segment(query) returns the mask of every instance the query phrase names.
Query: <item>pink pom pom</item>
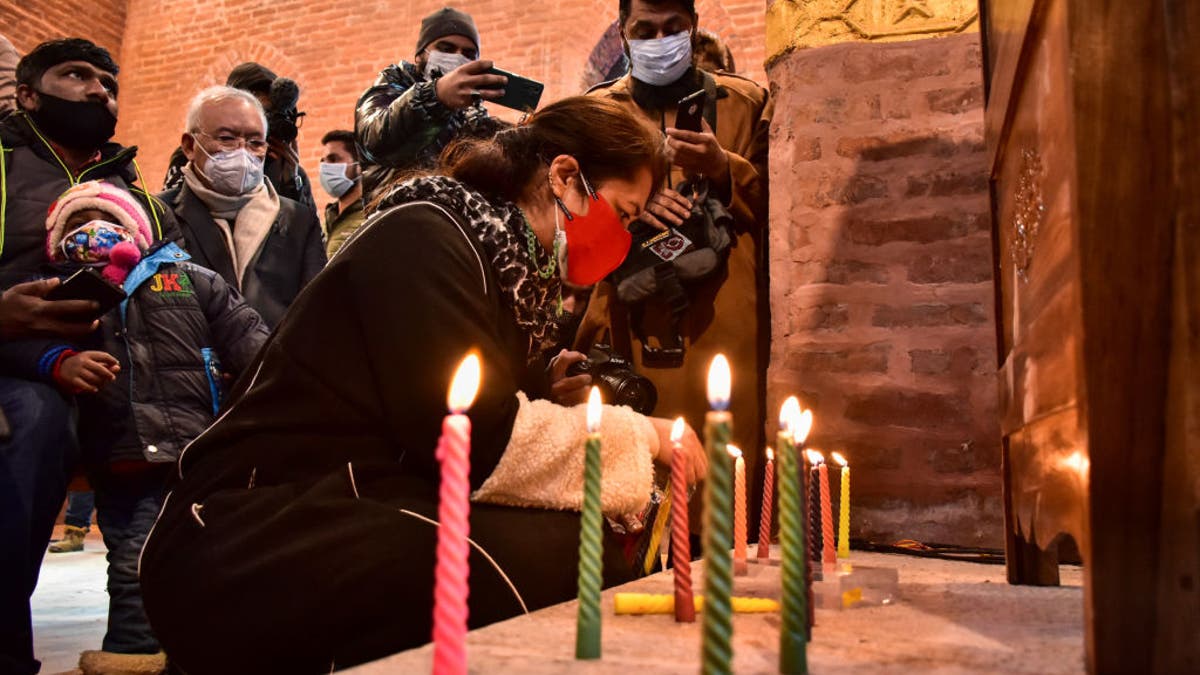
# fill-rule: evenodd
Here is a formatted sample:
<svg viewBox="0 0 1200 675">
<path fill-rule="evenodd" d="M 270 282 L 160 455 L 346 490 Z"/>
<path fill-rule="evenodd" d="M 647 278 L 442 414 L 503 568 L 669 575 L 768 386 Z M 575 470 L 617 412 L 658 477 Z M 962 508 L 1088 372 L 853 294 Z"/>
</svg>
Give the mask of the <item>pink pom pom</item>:
<svg viewBox="0 0 1200 675">
<path fill-rule="evenodd" d="M 141 253 L 137 246 L 130 242 L 120 242 L 113 247 L 109 254 L 109 263 L 102 272 L 102 276 L 114 284 L 121 285 L 130 272 L 141 259 Z"/>
</svg>

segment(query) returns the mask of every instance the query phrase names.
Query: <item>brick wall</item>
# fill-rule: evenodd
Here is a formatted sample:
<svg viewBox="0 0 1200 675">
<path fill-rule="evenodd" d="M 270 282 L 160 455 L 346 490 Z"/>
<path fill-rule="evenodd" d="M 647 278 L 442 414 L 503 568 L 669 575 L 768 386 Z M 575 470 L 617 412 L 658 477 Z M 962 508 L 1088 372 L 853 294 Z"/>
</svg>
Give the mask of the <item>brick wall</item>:
<svg viewBox="0 0 1200 675">
<path fill-rule="evenodd" d="M 775 411 L 784 395 L 795 391 L 816 414 L 812 445 L 825 451 L 842 450 L 854 467 L 854 535 L 889 540 L 903 537 L 950 543 L 1000 545 L 1002 529 L 989 213 L 983 133 L 981 56 L 978 34 L 886 44 L 859 42 L 790 52 L 770 65 L 769 74 L 777 99 L 772 135 L 771 176 L 771 282 L 773 325 L 769 399 Z"/>
<path fill-rule="evenodd" d="M 77 36 L 85 37 L 110 50 L 115 56 L 120 52 L 125 25 L 127 0 L 39 0 L 35 2 L 0 2 L 0 33 L 7 37 L 22 55 L 43 41 L 62 37 Z"/>
<path fill-rule="evenodd" d="M 309 0 L 221 3 L 174 0 L 129 0 L 122 60 L 122 112 L 117 134 L 123 142 L 138 144 L 148 183 L 158 186 L 169 154 L 177 146 L 189 97 L 205 86 L 222 83 L 231 67 L 246 60 L 258 61 L 279 73 L 296 79 L 302 87 L 301 108 L 309 112 L 299 138 L 303 164 L 315 177 L 320 135 L 331 128 L 352 128 L 354 104 L 382 67 L 399 59 L 411 59 L 421 17 L 447 4 L 445 0 L 379 0 L 372 2 L 332 3 Z M 547 83 L 544 102 L 581 92 L 587 58 L 617 14 L 617 0 L 570 0 L 562 2 L 532 2 L 516 0 L 464 0 L 453 5 L 472 14 L 480 30 L 483 54 L 503 68 Z M 761 2 L 701 0 L 696 4 L 702 26 L 726 38 L 745 72 L 765 83 L 762 67 L 764 19 Z"/>
</svg>

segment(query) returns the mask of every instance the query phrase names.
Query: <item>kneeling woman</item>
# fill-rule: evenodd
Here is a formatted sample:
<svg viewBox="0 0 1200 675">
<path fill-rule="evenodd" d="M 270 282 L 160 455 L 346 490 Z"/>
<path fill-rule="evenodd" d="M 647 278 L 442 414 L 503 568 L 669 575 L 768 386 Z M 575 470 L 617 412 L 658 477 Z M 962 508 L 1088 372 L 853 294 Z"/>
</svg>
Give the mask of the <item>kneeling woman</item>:
<svg viewBox="0 0 1200 675">
<path fill-rule="evenodd" d="M 140 571 L 148 616 L 170 659 L 187 673 L 326 672 L 422 644 L 430 639 L 439 470 L 435 450 L 452 370 L 469 350 L 478 351 L 484 364 L 482 389 L 472 408 L 470 622 L 473 628 L 575 597 L 584 433 L 584 406 L 563 407 L 542 399 L 549 385 L 540 364 L 544 349 L 555 343 L 561 274 L 573 282 L 593 283 L 620 264 L 629 242 L 625 229 L 652 193 L 663 165 L 658 135 L 609 100 L 575 97 L 551 105 L 491 141 L 463 141 L 443 155 L 444 176 L 417 178 L 393 187 L 373 218 L 299 297 L 239 386 L 233 405 L 181 455 L 178 480 L 144 549 Z M 610 516 L 639 512 L 650 496 L 654 461 L 669 463 L 668 423 L 621 408 L 605 409 L 602 504 Z M 615 545 L 605 551 L 605 584 L 627 581 L 633 570 Z M 691 432 L 684 443 L 696 476 L 704 470 L 703 451 Z"/>
</svg>

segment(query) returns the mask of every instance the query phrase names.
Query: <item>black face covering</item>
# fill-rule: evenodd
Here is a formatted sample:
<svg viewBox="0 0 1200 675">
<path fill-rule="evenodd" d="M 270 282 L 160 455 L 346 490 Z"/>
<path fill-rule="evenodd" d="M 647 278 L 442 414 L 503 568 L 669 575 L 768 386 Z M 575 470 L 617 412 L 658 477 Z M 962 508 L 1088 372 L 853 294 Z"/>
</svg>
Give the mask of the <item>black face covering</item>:
<svg viewBox="0 0 1200 675">
<path fill-rule="evenodd" d="M 42 92 L 37 92 L 41 106 L 36 110 L 27 112 L 38 127 L 54 141 L 68 148 L 83 150 L 96 150 L 114 135 L 117 118 L 104 103 L 92 101 L 71 101 Z"/>
</svg>

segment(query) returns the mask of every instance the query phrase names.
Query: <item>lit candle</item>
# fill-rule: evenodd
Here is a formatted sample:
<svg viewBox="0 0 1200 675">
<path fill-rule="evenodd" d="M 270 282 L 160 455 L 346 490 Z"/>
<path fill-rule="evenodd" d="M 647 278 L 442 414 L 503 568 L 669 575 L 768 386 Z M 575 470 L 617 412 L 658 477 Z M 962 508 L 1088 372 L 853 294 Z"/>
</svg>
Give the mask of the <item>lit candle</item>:
<svg viewBox="0 0 1200 675">
<path fill-rule="evenodd" d="M 673 565 L 675 600 L 674 607 L 675 621 L 680 622 L 695 622 L 690 560 L 688 501 L 680 496 L 671 499 L 672 534 L 671 539 L 671 552 Z M 678 417 L 673 424 L 670 438 L 673 450 L 671 469 L 671 490 L 674 495 L 688 495 L 686 481 L 687 459 L 682 447 L 682 440 L 685 430 L 685 423 L 682 417 Z"/>
<path fill-rule="evenodd" d="M 743 576 L 748 575 L 747 553 L 747 521 L 745 467 L 742 450 L 730 444 L 727 448 L 734 461 L 734 540 L 733 567 L 735 576 Z"/>
<path fill-rule="evenodd" d="M 779 458 L 780 510 L 782 600 L 782 623 L 780 637 L 780 672 L 786 675 L 807 674 L 808 605 L 807 558 L 805 551 L 806 505 L 802 497 L 802 484 L 796 442 L 803 444 L 812 425 L 811 411 L 800 412 L 799 400 L 790 396 L 783 405 L 780 415 L 780 430 L 777 437 Z"/>
<path fill-rule="evenodd" d="M 828 468 L 823 455 L 819 451 L 811 450 L 812 457 L 815 464 L 820 486 L 820 518 L 822 538 L 822 562 L 826 565 L 836 565 L 836 550 L 834 538 L 834 527 L 832 515 L 831 499 L 828 476 Z"/>
<path fill-rule="evenodd" d="M 456 370 L 448 396 L 449 415 L 444 418 L 442 434 L 437 449 L 437 458 L 441 465 L 435 576 L 433 626 L 434 657 L 433 672 L 437 675 L 458 675 L 467 673 L 465 645 L 468 613 L 468 593 L 470 433 L 470 420 L 464 413 L 471 405 L 477 393 L 481 376 L 481 364 L 477 354 L 469 354 Z"/>
<path fill-rule="evenodd" d="M 731 374 L 726 356 L 718 355 L 713 359 L 709 370 L 707 394 L 712 410 L 706 415 L 705 436 L 709 465 L 705 493 L 705 588 L 706 604 L 702 632 L 702 674 L 731 673 L 732 651 L 732 627 L 731 606 L 732 584 L 731 555 L 732 523 L 732 479 L 729 455 L 726 448 L 731 436 L 732 417 L 728 410 L 731 387 Z"/>
<path fill-rule="evenodd" d="M 599 431 L 602 407 L 599 389 L 594 386 L 591 391 L 587 406 L 587 426 L 588 436 L 585 449 L 584 483 L 579 557 L 578 602 L 576 653 L 576 659 L 598 659 L 601 655 L 601 632 L 600 599 L 602 574 L 601 456 L 601 441 Z"/>
<path fill-rule="evenodd" d="M 769 553 L 771 533 L 774 483 L 775 479 L 774 470 L 774 455 L 771 448 L 767 446 L 766 451 L 767 461 L 764 476 L 763 498 L 760 519 L 760 528 L 757 552 L 757 558 L 761 560 L 769 560 Z"/>
<path fill-rule="evenodd" d="M 841 466 L 839 510 L 839 523 L 837 553 L 837 558 L 849 558 L 849 514 L 850 492 L 850 472 L 847 461 L 839 452 L 832 452 L 832 458 Z"/>
</svg>

